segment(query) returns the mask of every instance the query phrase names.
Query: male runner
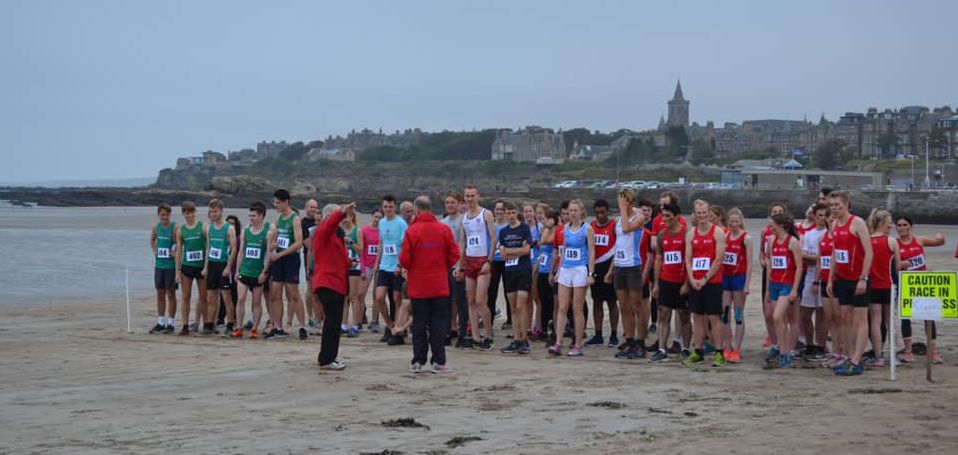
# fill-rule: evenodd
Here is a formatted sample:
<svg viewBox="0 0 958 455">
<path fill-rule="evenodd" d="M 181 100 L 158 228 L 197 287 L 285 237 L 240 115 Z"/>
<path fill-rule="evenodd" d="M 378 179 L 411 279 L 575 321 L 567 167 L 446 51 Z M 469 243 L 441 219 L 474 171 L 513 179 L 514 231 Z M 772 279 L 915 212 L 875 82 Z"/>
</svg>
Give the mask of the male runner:
<svg viewBox="0 0 958 455">
<path fill-rule="evenodd" d="M 224 335 L 229 335 L 233 330 L 236 321 L 231 292 L 231 272 L 236 256 L 236 239 L 234 227 L 224 221 L 223 215 L 224 205 L 219 199 L 212 199 L 209 203 L 209 214 L 210 224 L 207 228 L 207 237 L 209 241 L 208 258 L 206 322 L 203 329 L 203 333 L 208 335 L 215 332 L 215 323 L 220 297 L 225 301 L 227 323 Z"/>
<path fill-rule="evenodd" d="M 723 350 L 724 336 L 722 318 L 722 263 L 724 258 L 726 234 L 721 227 L 710 222 L 710 208 L 708 203 L 702 200 L 697 200 L 693 203 L 695 227 L 686 235 L 685 256 L 685 264 L 690 290 L 689 297 L 694 343 L 694 350 L 682 364 L 688 366 L 704 361 L 705 338 L 707 333 L 715 349 L 712 365 L 719 368 L 725 365 Z"/>
<path fill-rule="evenodd" d="M 689 310 L 687 300 L 688 286 L 684 259 L 686 230 L 679 221 L 681 214 L 680 209 L 677 205 L 669 203 L 662 206 L 660 215 L 664 229 L 656 236 L 655 244 L 656 248 L 652 294 L 653 298 L 659 299 L 658 335 L 659 341 L 659 350 L 649 359 L 654 362 L 668 360 L 667 347 L 673 310 L 678 314 L 679 325 L 684 331 L 687 326 L 690 333 Z M 687 332 L 679 335 L 685 340 L 691 341 L 691 334 Z M 681 351 L 684 355 L 687 350 L 680 345 Z"/>
<path fill-rule="evenodd" d="M 284 313 L 283 308 L 283 294 L 285 293 L 290 312 L 297 318 L 299 325 L 299 339 L 304 341 L 307 337 L 305 314 L 299 290 L 300 268 L 299 252 L 303 243 L 302 225 L 290 204 L 290 193 L 284 189 L 279 189 L 274 194 L 273 206 L 278 213 L 276 223 L 270 227 L 271 249 L 274 249 L 269 258 L 271 274 L 271 287 L 270 291 L 272 302 L 271 321 L 276 325 L 266 334 L 265 338 L 285 337 L 287 334 L 282 325 Z"/>
<path fill-rule="evenodd" d="M 609 202 L 604 199 L 598 199 L 593 203 L 594 218 L 590 225 L 594 233 L 595 247 L 595 259 L 594 282 L 591 289 L 593 319 L 595 334 L 586 344 L 591 345 L 600 345 L 604 344 L 603 333 L 603 325 L 604 313 L 602 305 L 604 302 L 608 306 L 610 327 L 609 347 L 618 347 L 617 331 L 619 322 L 619 311 L 614 285 L 610 282 L 606 282 L 605 277 L 609 272 L 615 252 L 614 248 L 616 241 L 616 221 L 609 217 Z"/>
<path fill-rule="evenodd" d="M 376 282 L 374 293 L 375 303 L 383 317 L 386 327 L 382 341 L 397 344 L 404 342 L 402 335 L 391 331 L 395 323 L 399 323 L 399 309 L 396 305 L 401 305 L 403 278 L 397 271 L 402 238 L 408 226 L 405 220 L 396 214 L 396 198 L 391 195 L 385 195 L 382 200 L 382 207 L 385 217 L 379 221 L 380 246 L 377 252 L 374 274 Z M 387 293 L 392 302 L 392 308 L 387 308 L 386 303 Z"/>
<path fill-rule="evenodd" d="M 176 226 L 170 219 L 172 209 L 168 203 L 161 203 L 157 210 L 159 222 L 153 226 L 151 233 L 151 247 L 155 261 L 154 281 L 157 300 L 157 323 L 150 331 L 151 334 L 157 333 L 172 334 L 174 330 L 176 310 L 176 290 L 178 281 L 174 259 L 174 241 Z M 169 308 L 169 316 L 167 320 L 167 304 Z"/>
<path fill-rule="evenodd" d="M 183 336 L 190 335 L 191 331 L 189 321 L 192 287 L 195 280 L 197 288 L 197 314 L 196 319 L 198 324 L 201 314 L 206 315 L 206 257 L 205 252 L 208 248 L 208 240 L 202 222 L 196 221 L 196 205 L 191 201 L 184 201 L 181 205 L 181 212 L 186 222 L 175 229 L 175 237 L 176 245 L 175 252 L 177 269 L 176 274 L 182 286 L 183 313 L 184 317 L 183 325 L 179 335 Z"/>
<path fill-rule="evenodd" d="M 266 211 L 266 207 L 263 202 L 257 201 L 251 204 L 249 210 L 250 225 L 245 228 L 238 251 L 240 257 L 238 269 L 238 301 L 236 309 L 238 324 L 231 334 L 232 338 L 243 338 L 243 322 L 245 318 L 245 305 L 248 294 L 252 292 L 252 324 L 249 335 L 250 340 L 258 338 L 258 331 L 262 313 L 262 301 L 263 285 L 266 281 L 269 255 L 267 256 L 269 227 L 267 222 L 264 226 Z"/>
<path fill-rule="evenodd" d="M 303 265 L 307 278 L 307 283 L 312 275 L 313 269 L 313 264 L 312 259 L 309 254 L 309 247 L 312 242 L 311 236 L 316 228 L 316 220 L 318 209 L 318 202 L 314 199 L 309 199 L 306 203 L 304 209 L 305 215 L 300 219 L 303 236 Z M 308 321 L 308 328 L 317 329 L 317 321 L 321 316 L 321 309 L 317 315 L 318 299 L 314 292 L 307 292 L 306 297 L 306 309 Z"/>
<path fill-rule="evenodd" d="M 457 276 L 464 275 L 466 282 L 466 294 L 469 306 L 469 317 L 472 334 L 472 339 L 467 339 L 463 344 L 463 349 L 471 349 L 476 343 L 482 351 L 492 351 L 494 344 L 492 337 L 492 315 L 487 304 L 492 259 L 494 254 L 493 244 L 495 237 L 493 214 L 479 205 L 480 198 L 478 188 L 473 185 L 466 185 L 463 198 L 468 206 L 463 218 L 460 248 L 462 252 L 460 261 L 456 271 Z M 486 336 L 480 339 L 479 319 L 485 322 L 484 328 Z"/>
</svg>

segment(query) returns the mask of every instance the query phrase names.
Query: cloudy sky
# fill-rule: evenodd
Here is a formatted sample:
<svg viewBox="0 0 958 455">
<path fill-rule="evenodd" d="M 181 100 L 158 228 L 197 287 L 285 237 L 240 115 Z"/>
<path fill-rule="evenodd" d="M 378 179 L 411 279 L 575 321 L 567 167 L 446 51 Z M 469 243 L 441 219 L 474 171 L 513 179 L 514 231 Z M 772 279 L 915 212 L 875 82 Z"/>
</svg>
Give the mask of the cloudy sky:
<svg viewBox="0 0 958 455">
<path fill-rule="evenodd" d="M 695 121 L 737 121 L 762 118 L 811 119 L 879 107 L 958 105 L 957 64 L 953 34 L 958 1 L 647 2 L 625 1 L 366 1 L 344 2 L 292 1 L 6 1 L 0 2 L 0 130 L 3 160 L 0 182 L 146 177 L 175 164 L 175 158 L 210 149 L 224 151 L 254 146 L 258 140 L 311 140 L 362 128 L 452 130 L 537 124 L 556 128 L 645 129 L 655 126 L 680 76 Z"/>
</svg>

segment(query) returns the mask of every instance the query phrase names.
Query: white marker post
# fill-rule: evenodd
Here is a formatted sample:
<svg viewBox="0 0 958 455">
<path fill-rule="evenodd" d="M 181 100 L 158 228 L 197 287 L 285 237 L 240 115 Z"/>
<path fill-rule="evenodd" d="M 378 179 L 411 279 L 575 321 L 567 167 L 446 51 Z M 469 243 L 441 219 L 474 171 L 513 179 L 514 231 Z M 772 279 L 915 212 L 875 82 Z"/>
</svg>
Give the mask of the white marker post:
<svg viewBox="0 0 958 455">
<path fill-rule="evenodd" d="M 889 323 L 889 347 L 890 353 L 889 357 L 890 361 L 890 381 L 896 381 L 896 365 L 898 360 L 896 354 L 895 346 L 896 336 L 896 327 L 900 322 L 900 311 L 898 310 L 900 303 L 900 296 L 898 292 L 898 285 L 893 284 L 892 289 L 893 303 L 890 308 Z M 901 272 L 899 269 L 897 283 L 901 284 Z"/>
<path fill-rule="evenodd" d="M 133 334 L 132 328 L 132 324 L 130 310 L 130 300 L 129 277 L 129 269 L 130 268 L 126 267 L 126 311 L 128 326 L 128 333 Z"/>
</svg>

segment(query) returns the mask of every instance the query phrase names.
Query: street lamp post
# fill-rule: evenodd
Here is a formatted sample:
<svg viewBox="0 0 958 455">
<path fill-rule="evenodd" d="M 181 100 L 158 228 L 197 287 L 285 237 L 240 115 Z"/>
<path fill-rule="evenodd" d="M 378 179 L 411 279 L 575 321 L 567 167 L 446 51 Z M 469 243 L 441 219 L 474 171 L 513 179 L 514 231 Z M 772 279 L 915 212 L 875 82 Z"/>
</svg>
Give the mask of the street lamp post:
<svg viewBox="0 0 958 455">
<path fill-rule="evenodd" d="M 926 148 L 926 173 L 924 183 L 924 187 L 929 190 L 931 186 L 930 181 L 929 150 L 929 136 L 925 136 Z"/>
</svg>

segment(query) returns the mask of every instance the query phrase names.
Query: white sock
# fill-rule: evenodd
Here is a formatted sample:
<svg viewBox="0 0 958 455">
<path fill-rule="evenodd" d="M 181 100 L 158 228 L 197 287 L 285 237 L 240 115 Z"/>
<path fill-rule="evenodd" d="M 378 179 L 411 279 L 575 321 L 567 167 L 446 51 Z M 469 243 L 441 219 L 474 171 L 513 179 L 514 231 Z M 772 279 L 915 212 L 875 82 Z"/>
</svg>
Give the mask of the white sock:
<svg viewBox="0 0 958 455">
<path fill-rule="evenodd" d="M 175 319 L 174 317 L 170 317 L 169 319 L 168 317 L 168 322 L 167 324 L 171 326 L 175 326 Z"/>
<path fill-rule="evenodd" d="M 157 323 L 158 325 L 163 326 L 165 325 L 165 317 L 163 316 L 158 316 Z"/>
<path fill-rule="evenodd" d="M 347 325 L 343 324 L 341 326 L 342 331 L 343 330 L 347 330 Z"/>
</svg>

